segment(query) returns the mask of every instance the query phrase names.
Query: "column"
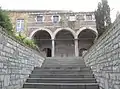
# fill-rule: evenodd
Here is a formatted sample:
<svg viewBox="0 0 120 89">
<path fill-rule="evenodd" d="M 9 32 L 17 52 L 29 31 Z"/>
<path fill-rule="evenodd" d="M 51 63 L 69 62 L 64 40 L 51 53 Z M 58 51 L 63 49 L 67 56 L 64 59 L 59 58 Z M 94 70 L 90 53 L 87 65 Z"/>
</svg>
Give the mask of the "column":
<svg viewBox="0 0 120 89">
<path fill-rule="evenodd" d="M 73 40 L 75 41 L 75 56 L 78 57 L 79 56 L 78 47 L 78 39 Z"/>
<path fill-rule="evenodd" d="M 52 57 L 54 57 L 55 51 L 55 42 L 53 38 L 52 40 Z"/>
</svg>

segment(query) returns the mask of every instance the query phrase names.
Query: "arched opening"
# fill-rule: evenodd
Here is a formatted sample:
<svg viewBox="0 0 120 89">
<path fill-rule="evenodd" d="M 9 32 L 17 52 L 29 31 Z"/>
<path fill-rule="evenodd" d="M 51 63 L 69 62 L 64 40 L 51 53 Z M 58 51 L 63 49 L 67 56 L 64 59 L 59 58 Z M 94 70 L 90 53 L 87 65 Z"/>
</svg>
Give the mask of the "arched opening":
<svg viewBox="0 0 120 89">
<path fill-rule="evenodd" d="M 69 31 L 65 29 L 63 29 L 59 31 L 55 36 L 55 56 L 64 57 L 74 56 L 75 54 L 74 49 L 75 51 L 74 44 L 74 38 L 73 34 Z"/>
<path fill-rule="evenodd" d="M 79 56 L 82 56 L 83 52 L 84 51 L 88 50 L 91 46 L 92 45 L 93 45 L 95 38 L 96 40 L 96 36 L 95 32 L 90 29 L 85 29 L 81 31 L 78 36 L 78 46 L 79 52 Z"/>
<path fill-rule="evenodd" d="M 33 36 L 33 40 L 34 38 L 39 48 L 43 55 L 47 57 L 51 57 L 52 53 L 51 55 L 52 43 L 51 36 L 47 31 L 43 30 L 38 30 L 40 31 L 35 32 Z"/>
</svg>

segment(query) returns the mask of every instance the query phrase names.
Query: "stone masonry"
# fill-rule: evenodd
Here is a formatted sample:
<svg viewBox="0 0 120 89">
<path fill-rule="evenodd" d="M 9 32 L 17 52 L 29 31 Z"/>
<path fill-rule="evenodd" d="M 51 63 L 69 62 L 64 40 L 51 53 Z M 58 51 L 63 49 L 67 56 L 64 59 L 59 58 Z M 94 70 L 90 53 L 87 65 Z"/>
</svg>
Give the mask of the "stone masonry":
<svg viewBox="0 0 120 89">
<path fill-rule="evenodd" d="M 98 36 L 99 31 L 96 30 L 96 26 L 94 12 L 78 12 L 59 10 L 10 10 L 8 11 L 10 19 L 14 29 L 13 29 L 16 33 L 17 34 L 22 33 L 20 34 L 24 35 L 29 38 L 35 40 L 37 45 L 38 45 L 39 49 L 43 54 L 44 56 L 49 57 L 66 57 L 70 56 L 72 57 L 76 56 L 77 57 L 82 55 L 83 50 L 87 50 L 93 43 L 93 42 Z M 87 42 L 86 40 L 87 38 Z"/>
<path fill-rule="evenodd" d="M 1 27 L 0 30 L 0 89 L 18 89 L 22 86 L 26 79 L 33 69 L 34 67 L 38 66 L 40 67 L 44 59 L 39 53 L 23 45 L 18 42 L 17 42 L 14 40 L 9 36 L 3 32 L 1 31 L 2 29 Z"/>
<path fill-rule="evenodd" d="M 85 61 L 86 65 L 90 66 L 91 67 L 96 78 L 98 83 L 100 84 L 100 88 L 103 89 L 120 89 L 120 16 L 118 16 L 118 18 L 116 20 L 109 29 L 107 29 L 99 39 L 95 41 L 91 48 L 85 53 L 83 57 Z M 19 89 L 23 84 L 27 78 L 29 74 L 30 74 L 34 67 L 41 67 L 42 63 L 43 63 L 44 59 L 41 54 L 27 47 L 19 42 L 18 42 L 11 37 L 6 34 L 2 31 L 1 32 L 2 28 L 0 28 L 0 89 Z"/>
<path fill-rule="evenodd" d="M 91 67 L 94 73 L 96 78 L 97 78 L 97 82 L 99 82 L 101 89 L 120 89 L 120 16 L 118 16 L 118 17 L 114 23 L 113 23 L 112 27 L 105 32 L 95 43 L 88 51 L 84 56 L 84 59 L 87 65 Z"/>
</svg>

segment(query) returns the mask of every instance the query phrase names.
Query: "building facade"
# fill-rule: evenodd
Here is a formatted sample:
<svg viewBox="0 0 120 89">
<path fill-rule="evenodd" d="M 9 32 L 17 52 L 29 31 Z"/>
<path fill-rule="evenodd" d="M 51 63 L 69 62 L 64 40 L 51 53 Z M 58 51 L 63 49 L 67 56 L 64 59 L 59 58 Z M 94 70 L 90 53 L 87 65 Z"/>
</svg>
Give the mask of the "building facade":
<svg viewBox="0 0 120 89">
<path fill-rule="evenodd" d="M 65 57 L 82 56 L 83 52 L 87 50 L 94 42 L 97 38 L 98 36 L 98 32 L 96 29 L 95 17 L 93 12 L 79 12 L 63 11 L 57 10 L 59 11 L 51 10 L 31 10 L 27 11 L 23 10 L 15 11 L 9 11 L 9 15 L 14 28 L 16 32 L 17 33 L 21 33 L 25 35 L 31 39 L 35 39 L 38 46 L 41 52 L 47 57 L 55 57 L 53 56 L 61 57 Z"/>
</svg>

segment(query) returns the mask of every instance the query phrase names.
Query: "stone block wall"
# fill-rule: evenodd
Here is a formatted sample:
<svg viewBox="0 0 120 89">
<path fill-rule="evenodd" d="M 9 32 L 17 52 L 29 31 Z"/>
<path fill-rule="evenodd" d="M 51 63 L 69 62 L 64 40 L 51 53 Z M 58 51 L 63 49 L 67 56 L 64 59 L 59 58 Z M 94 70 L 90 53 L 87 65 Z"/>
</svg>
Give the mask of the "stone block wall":
<svg viewBox="0 0 120 89">
<path fill-rule="evenodd" d="M 86 64 L 92 68 L 93 72 L 94 73 L 98 83 L 100 84 L 100 89 L 120 89 L 120 16 L 118 16 L 118 18 L 116 20 L 110 28 L 111 29 L 106 30 L 105 34 L 104 32 L 103 34 L 95 43 L 88 51 L 84 56 L 83 58 L 84 58 Z"/>
<path fill-rule="evenodd" d="M 14 40 L 9 36 L 2 31 L 1 32 L 2 28 L 0 28 L 0 89 L 20 89 L 25 81 L 26 79 L 29 75 L 35 66 L 39 66 L 39 67 L 41 66 L 43 61 L 44 61 L 44 59 L 38 52 L 27 47 Z"/>
<path fill-rule="evenodd" d="M 26 36 L 29 36 L 32 31 L 38 29 L 42 28 L 46 28 L 51 30 L 53 33 L 56 29 L 60 28 L 64 28 L 68 27 L 76 31 L 81 28 L 84 27 L 90 27 L 95 28 L 96 26 L 94 13 L 92 12 L 76 12 L 64 11 L 56 10 L 58 11 L 51 10 L 53 11 L 45 10 L 12 10 L 8 11 L 8 14 L 13 25 L 14 31 L 17 32 L 16 28 L 17 24 L 17 20 L 19 19 L 20 20 L 24 20 L 24 30 L 21 31 L 22 34 Z M 60 16 L 59 19 L 60 20 L 56 23 L 53 22 L 53 16 L 55 15 Z M 43 20 L 42 22 L 36 21 L 38 15 L 39 15 L 43 16 Z M 73 16 L 75 16 L 75 21 L 70 21 L 70 17 Z M 87 16 L 92 16 L 92 19 L 91 20 L 87 19 Z"/>
</svg>

